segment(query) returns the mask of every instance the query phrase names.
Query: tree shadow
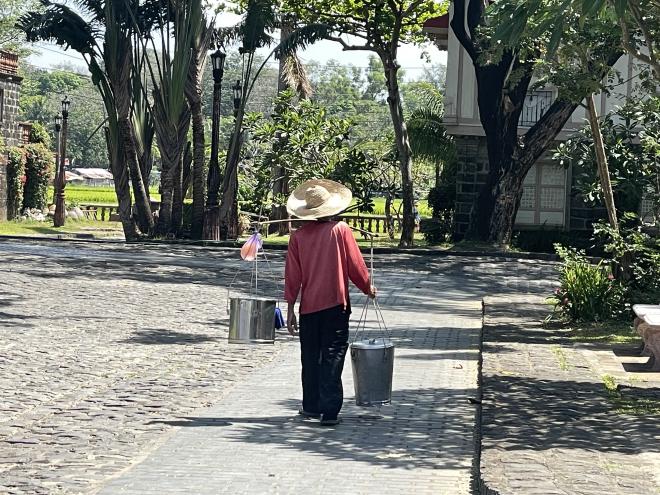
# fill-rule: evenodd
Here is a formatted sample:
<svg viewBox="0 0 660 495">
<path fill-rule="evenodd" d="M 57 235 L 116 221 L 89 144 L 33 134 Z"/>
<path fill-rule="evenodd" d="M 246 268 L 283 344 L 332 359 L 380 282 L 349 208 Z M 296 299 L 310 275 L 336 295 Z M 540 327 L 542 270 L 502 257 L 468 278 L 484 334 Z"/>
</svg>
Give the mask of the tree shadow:
<svg viewBox="0 0 660 495">
<path fill-rule="evenodd" d="M 143 329 L 135 332 L 128 338 L 118 341 L 120 343 L 154 345 L 184 345 L 224 340 L 227 338 L 221 336 L 204 334 L 184 333 L 166 329 Z"/>
<path fill-rule="evenodd" d="M 174 420 L 158 422 L 180 427 L 220 427 L 228 429 L 221 436 L 233 442 L 275 446 L 282 449 L 289 449 L 322 456 L 328 459 L 357 461 L 380 467 L 411 470 L 420 468 L 435 469 L 469 468 L 474 447 L 473 424 L 465 419 L 474 415 L 474 405 L 469 402 L 468 396 L 474 392 L 463 389 L 430 389 L 398 390 L 393 392 L 392 400 L 398 407 L 385 406 L 379 411 L 375 409 L 359 409 L 346 401 L 342 414 L 342 423 L 336 428 L 327 428 L 320 426 L 317 420 L 306 420 L 296 414 L 300 401 L 296 399 L 281 400 L 278 405 L 290 410 L 291 414 L 270 416 L 180 417 Z"/>
<path fill-rule="evenodd" d="M 660 445 L 657 441 L 658 429 L 658 417 L 637 417 L 615 413 L 615 405 L 609 401 L 604 386 L 597 383 L 562 380 L 541 380 L 532 378 L 494 374 L 483 377 L 482 427 L 482 443 L 484 448 L 498 448 L 512 451 L 521 449 L 545 450 L 554 448 L 637 454 L 645 452 L 660 452 Z"/>
</svg>

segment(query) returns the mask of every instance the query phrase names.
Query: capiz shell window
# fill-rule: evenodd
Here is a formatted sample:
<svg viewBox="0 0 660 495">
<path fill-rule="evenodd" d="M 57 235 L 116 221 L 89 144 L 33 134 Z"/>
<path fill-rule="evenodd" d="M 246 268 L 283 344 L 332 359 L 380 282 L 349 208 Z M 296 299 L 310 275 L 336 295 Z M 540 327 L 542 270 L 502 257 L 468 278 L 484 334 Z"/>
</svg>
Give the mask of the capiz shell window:
<svg viewBox="0 0 660 495">
<path fill-rule="evenodd" d="M 516 219 L 516 226 L 530 226 L 543 225 L 555 227 L 564 227 L 567 203 L 566 194 L 567 171 L 563 167 L 550 163 L 537 163 L 530 169 L 523 183 L 523 192 L 518 213 Z"/>
</svg>

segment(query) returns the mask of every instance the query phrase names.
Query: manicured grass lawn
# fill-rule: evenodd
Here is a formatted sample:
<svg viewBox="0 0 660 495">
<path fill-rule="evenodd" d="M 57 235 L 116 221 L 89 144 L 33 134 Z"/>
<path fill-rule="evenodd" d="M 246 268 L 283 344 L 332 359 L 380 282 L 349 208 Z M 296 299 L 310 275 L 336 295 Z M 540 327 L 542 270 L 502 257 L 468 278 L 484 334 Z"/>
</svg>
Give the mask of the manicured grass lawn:
<svg viewBox="0 0 660 495">
<path fill-rule="evenodd" d="M 613 320 L 600 323 L 593 323 L 577 325 L 573 325 L 570 330 L 570 339 L 575 342 L 588 343 L 599 343 L 619 345 L 626 344 L 637 344 L 641 342 L 640 338 L 634 331 L 632 325 L 627 322 Z"/>
<path fill-rule="evenodd" d="M 30 220 L 24 221 L 16 221 L 0 222 L 0 235 L 14 235 L 29 236 L 42 235 L 65 234 L 76 234 L 85 233 L 94 234 L 95 237 L 112 237 L 123 235 L 122 227 L 120 222 L 114 222 L 87 220 L 67 220 L 64 227 L 57 228 L 53 227 L 52 220 L 41 222 Z"/>
<path fill-rule="evenodd" d="M 432 211 L 428 204 L 428 200 L 418 200 L 418 208 L 419 212 L 422 217 L 432 217 Z M 374 199 L 374 215 L 385 215 L 385 198 L 379 197 Z M 392 214 L 394 215 L 400 206 L 402 200 L 398 199 L 394 199 L 392 206 Z"/>
</svg>

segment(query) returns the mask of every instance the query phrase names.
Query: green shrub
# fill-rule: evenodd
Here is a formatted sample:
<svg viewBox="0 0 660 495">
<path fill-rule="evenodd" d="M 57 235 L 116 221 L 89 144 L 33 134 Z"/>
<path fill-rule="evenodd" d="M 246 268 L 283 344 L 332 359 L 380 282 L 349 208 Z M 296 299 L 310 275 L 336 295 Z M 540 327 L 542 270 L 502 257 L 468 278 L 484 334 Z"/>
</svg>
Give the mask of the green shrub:
<svg viewBox="0 0 660 495">
<path fill-rule="evenodd" d="M 47 206 L 47 198 L 48 186 L 52 176 L 52 172 L 54 161 L 54 155 L 47 147 L 42 144 L 29 144 L 24 147 L 25 165 L 25 174 L 26 178 L 24 190 L 23 208 L 33 208 L 42 209 Z"/>
<path fill-rule="evenodd" d="M 9 220 L 13 220 L 19 216 L 21 212 L 21 208 L 23 201 L 23 192 L 24 184 L 26 179 L 25 174 L 25 158 L 22 149 L 17 147 L 8 148 L 7 175 L 7 215 Z"/>
<path fill-rule="evenodd" d="M 38 122 L 34 122 L 31 127 L 30 132 L 29 138 L 29 142 L 35 144 L 42 144 L 48 148 L 50 148 L 52 144 L 52 140 L 50 135 L 47 129 L 42 123 Z"/>
<path fill-rule="evenodd" d="M 453 233 L 453 211 L 449 210 L 442 218 L 435 218 L 421 219 L 420 226 L 420 231 L 429 245 L 436 245 L 451 241 Z"/>
<path fill-rule="evenodd" d="M 644 303 L 655 304 L 660 303 L 660 239 L 653 237 L 643 230 L 640 220 L 635 214 L 627 213 L 621 218 L 619 231 L 614 231 L 607 223 L 603 222 L 596 225 L 594 231 L 596 237 L 604 246 L 605 251 L 611 256 L 613 273 L 625 288 L 624 296 L 627 303 L 632 304 Z"/>
<path fill-rule="evenodd" d="M 560 286 L 554 293 L 555 310 L 572 321 L 602 321 L 613 317 L 620 316 L 625 309 L 624 290 L 620 282 L 616 280 L 608 264 L 602 261 L 596 264 L 591 263 L 584 253 L 573 248 L 565 248 L 557 245 L 556 249 L 563 262 L 560 271 Z"/>
</svg>

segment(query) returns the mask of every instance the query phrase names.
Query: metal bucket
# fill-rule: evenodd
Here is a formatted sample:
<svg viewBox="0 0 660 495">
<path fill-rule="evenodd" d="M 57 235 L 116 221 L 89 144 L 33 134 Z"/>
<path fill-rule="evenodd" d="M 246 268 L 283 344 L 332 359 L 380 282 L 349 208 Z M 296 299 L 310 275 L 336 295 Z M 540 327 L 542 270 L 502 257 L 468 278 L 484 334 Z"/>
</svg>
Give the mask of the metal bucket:
<svg viewBox="0 0 660 495">
<path fill-rule="evenodd" d="M 380 338 L 357 341 L 351 344 L 350 348 L 356 401 L 357 406 L 371 406 L 391 403 L 392 384 L 394 357 L 394 344 L 388 340 Z"/>
<path fill-rule="evenodd" d="M 245 296 L 243 297 L 230 297 L 230 306 L 229 343 L 273 343 L 275 338 L 275 313 L 276 301 L 269 299 Z"/>
</svg>

